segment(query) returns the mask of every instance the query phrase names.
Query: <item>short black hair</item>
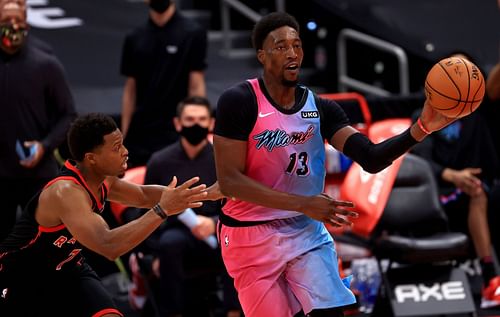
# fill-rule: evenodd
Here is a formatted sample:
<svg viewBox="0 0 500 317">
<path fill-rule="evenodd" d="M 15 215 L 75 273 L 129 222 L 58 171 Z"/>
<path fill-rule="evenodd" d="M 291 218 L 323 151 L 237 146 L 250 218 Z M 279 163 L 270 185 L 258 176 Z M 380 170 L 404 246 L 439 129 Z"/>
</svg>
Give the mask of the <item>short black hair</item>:
<svg viewBox="0 0 500 317">
<path fill-rule="evenodd" d="M 288 26 L 294 29 L 299 33 L 300 33 L 299 23 L 297 21 L 294 17 L 284 12 L 274 12 L 265 16 L 255 24 L 252 33 L 252 41 L 253 45 L 256 50 L 262 49 L 264 41 L 268 34 L 273 31 L 279 28 L 284 26 Z"/>
<path fill-rule="evenodd" d="M 180 102 L 179 103 L 177 107 L 177 117 L 180 117 L 186 105 L 198 105 L 206 107 L 210 115 L 212 115 L 212 109 L 209 101 L 207 98 L 199 96 L 189 96 L 191 97 L 187 97 Z"/>
<path fill-rule="evenodd" d="M 77 118 L 72 124 L 68 132 L 67 137 L 69 149 L 73 159 L 80 162 L 83 161 L 85 154 L 104 144 L 104 136 L 109 134 L 118 129 L 118 128 L 115 122 L 110 116 L 100 113 L 88 113 L 90 114 L 83 115 Z"/>
</svg>

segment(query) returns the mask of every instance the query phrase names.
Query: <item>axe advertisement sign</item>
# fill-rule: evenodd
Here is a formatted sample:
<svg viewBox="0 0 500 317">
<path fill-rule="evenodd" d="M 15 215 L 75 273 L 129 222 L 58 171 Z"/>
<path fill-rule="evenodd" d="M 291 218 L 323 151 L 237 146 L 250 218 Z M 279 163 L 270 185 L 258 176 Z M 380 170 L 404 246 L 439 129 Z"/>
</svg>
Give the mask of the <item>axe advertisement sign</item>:
<svg viewBox="0 0 500 317">
<path fill-rule="evenodd" d="M 440 315 L 464 313 L 471 313 L 475 311 L 475 308 L 472 295 L 468 281 L 464 271 L 458 268 L 453 268 L 449 266 L 414 266 L 402 268 L 392 269 L 387 273 L 390 286 L 391 303 L 395 316 L 421 316 Z"/>
</svg>

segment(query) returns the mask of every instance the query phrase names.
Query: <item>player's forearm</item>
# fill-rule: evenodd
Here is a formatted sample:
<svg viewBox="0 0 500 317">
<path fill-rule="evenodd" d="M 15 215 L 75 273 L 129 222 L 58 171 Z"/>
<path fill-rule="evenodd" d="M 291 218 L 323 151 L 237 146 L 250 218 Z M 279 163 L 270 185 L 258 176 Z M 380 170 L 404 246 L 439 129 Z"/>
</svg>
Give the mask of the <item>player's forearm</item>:
<svg viewBox="0 0 500 317">
<path fill-rule="evenodd" d="M 343 148 L 343 153 L 345 154 L 362 166 L 365 171 L 372 173 L 377 173 L 391 164 L 396 159 L 408 151 L 413 146 L 418 143 L 413 134 L 414 126 L 398 135 L 392 137 L 374 145 L 367 137 L 360 133 L 353 134 L 347 139 Z"/>
<path fill-rule="evenodd" d="M 94 250 L 109 259 L 113 260 L 133 249 L 146 239 L 164 220 L 151 209 L 139 218 L 121 226 L 107 231 L 103 236 L 98 250 Z"/>
<path fill-rule="evenodd" d="M 241 173 L 236 172 L 232 175 L 224 176 L 219 176 L 219 185 L 223 194 L 230 199 L 234 198 L 267 207 L 285 210 L 292 210 L 300 212 L 304 212 L 304 200 L 308 200 L 308 197 L 286 193 L 272 189 L 260 183 Z"/>
<path fill-rule="evenodd" d="M 165 190 L 165 186 L 157 185 L 142 185 L 141 188 L 143 197 L 142 204 L 136 207 L 147 208 L 151 208 L 156 204 L 158 203 L 164 190 Z"/>
</svg>

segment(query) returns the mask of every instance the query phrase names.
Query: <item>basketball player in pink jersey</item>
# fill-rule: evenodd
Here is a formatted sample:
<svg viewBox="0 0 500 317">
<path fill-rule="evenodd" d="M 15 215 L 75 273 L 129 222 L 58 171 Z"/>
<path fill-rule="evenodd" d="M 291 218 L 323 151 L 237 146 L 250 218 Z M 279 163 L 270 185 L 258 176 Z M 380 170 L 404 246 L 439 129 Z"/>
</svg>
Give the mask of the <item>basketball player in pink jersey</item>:
<svg viewBox="0 0 500 317">
<path fill-rule="evenodd" d="M 354 303 L 355 299 L 348 286 L 339 276 L 334 242 L 323 223 L 327 222 L 336 226 L 351 225 L 349 218 L 357 214 L 349 210 L 353 203 L 337 201 L 322 193 L 324 184 L 324 139 L 328 140 L 334 147 L 356 161 L 368 172 L 375 173 L 385 168 L 428 134 L 449 124 L 452 120 L 438 114 L 425 104 L 420 119 L 406 131 L 379 144 L 374 144 L 350 125 L 344 112 L 335 101 L 322 99 L 298 82 L 303 53 L 298 24 L 293 17 L 285 13 L 271 13 L 263 18 L 255 25 L 252 36 L 258 59 L 263 67 L 263 76 L 231 87 L 222 94 L 218 102 L 214 141 L 218 180 L 222 193 L 229 198 L 220 217 L 219 235 L 224 262 L 235 284 L 246 317 L 288 317 L 303 313 L 309 316 L 343 316 L 342 306 Z"/>
</svg>

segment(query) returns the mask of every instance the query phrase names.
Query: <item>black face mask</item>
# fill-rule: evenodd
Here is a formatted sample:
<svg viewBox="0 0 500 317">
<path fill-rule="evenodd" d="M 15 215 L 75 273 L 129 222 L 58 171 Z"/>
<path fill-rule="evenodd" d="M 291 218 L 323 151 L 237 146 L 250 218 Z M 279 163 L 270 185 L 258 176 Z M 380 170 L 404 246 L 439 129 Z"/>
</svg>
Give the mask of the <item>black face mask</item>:
<svg viewBox="0 0 500 317">
<path fill-rule="evenodd" d="M 183 126 L 180 132 L 180 135 L 184 137 L 189 143 L 193 145 L 197 145 L 203 141 L 204 140 L 205 140 L 208 134 L 208 128 L 204 128 L 202 127 L 198 124 L 194 124 L 193 126 L 187 127 Z"/>
<path fill-rule="evenodd" d="M 171 3 L 171 0 L 149 0 L 149 5 L 151 9 L 159 13 L 162 13 L 166 11 L 169 7 Z"/>
</svg>

